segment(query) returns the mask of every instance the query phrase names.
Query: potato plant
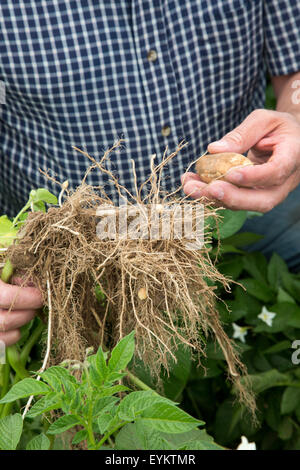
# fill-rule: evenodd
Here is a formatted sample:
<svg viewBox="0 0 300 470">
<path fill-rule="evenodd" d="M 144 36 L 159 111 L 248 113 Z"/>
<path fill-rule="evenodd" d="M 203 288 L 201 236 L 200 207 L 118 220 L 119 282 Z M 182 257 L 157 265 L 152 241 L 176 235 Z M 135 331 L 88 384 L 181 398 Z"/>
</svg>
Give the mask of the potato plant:
<svg viewBox="0 0 300 470">
<path fill-rule="evenodd" d="M 181 345 L 176 352 L 176 360 L 171 361 L 168 374 L 162 369 L 160 393 L 155 392 L 157 385 L 142 362 L 132 359 L 135 347 L 134 332 L 126 336 L 109 353 L 100 348 L 94 353 L 88 349 L 84 361 L 65 361 L 40 373 L 43 355 L 41 338 L 45 333 L 45 325 L 38 317 L 22 329 L 22 336 L 18 344 L 7 349 L 7 362 L 0 366 L 0 449 L 100 449 L 133 450 L 137 449 L 166 450 L 171 449 L 194 450 L 236 448 L 242 436 L 254 441 L 259 449 L 300 449 L 300 370 L 296 344 L 300 339 L 300 274 L 291 273 L 281 258 L 275 253 L 269 261 L 260 253 L 247 253 L 243 248 L 259 240 L 261 236 L 250 233 L 237 233 L 242 227 L 247 217 L 257 217 L 256 213 L 224 210 L 221 224 L 213 232 L 214 241 L 211 245 L 211 257 L 217 257 L 218 270 L 236 283 L 228 293 L 219 285 L 215 285 L 219 299 L 218 308 L 225 330 L 239 348 L 242 361 L 246 364 L 253 389 L 256 394 L 258 424 L 254 427 L 246 408 L 237 402 L 234 387 L 226 379 L 226 361 L 220 348 L 211 340 L 206 340 L 206 357 L 202 362 L 207 372 L 198 367 L 192 355 Z M 28 202 L 13 221 L 4 216 L 0 217 L 0 242 L 3 261 L 2 279 L 8 281 L 12 273 L 12 267 L 5 259 L 5 249 L 13 242 L 29 211 L 46 209 L 45 204 L 56 204 L 56 198 L 45 190 L 32 191 Z M 97 288 L 98 301 L 105 304 L 105 295 Z M 24 409 L 30 396 L 35 397 L 24 416 Z"/>
<path fill-rule="evenodd" d="M 33 420 L 41 416 L 52 416 L 51 424 L 42 432 L 34 436 L 26 445 L 27 450 L 49 450 L 55 443 L 55 436 L 68 432 L 73 446 L 82 445 L 84 449 L 97 450 L 102 448 L 127 449 L 135 448 L 144 449 L 174 449 L 174 445 L 179 449 L 221 449 L 203 430 L 197 429 L 205 423 L 194 418 L 178 407 L 176 403 L 158 394 L 126 371 L 126 367 L 131 360 L 134 352 L 134 331 L 118 343 L 109 356 L 100 347 L 96 354 L 88 355 L 83 363 L 67 360 L 63 365 L 50 367 L 40 375 L 42 380 L 38 381 L 33 377 L 26 378 L 15 384 L 1 400 L 0 404 L 8 404 L 34 396 L 38 398 L 26 415 L 26 420 Z M 13 449 L 17 447 L 22 434 L 23 420 L 20 412 L 6 416 L 0 422 L 0 449 Z M 132 380 L 145 390 L 133 391 L 127 386 L 119 383 L 129 376 Z M 79 378 L 75 378 L 71 371 L 78 371 Z M 59 417 L 55 420 L 53 411 L 59 412 Z"/>
<path fill-rule="evenodd" d="M 41 372 L 41 350 L 34 351 L 38 356 L 35 361 L 32 356 L 33 348 L 37 346 L 45 325 L 37 318 L 28 325 L 22 328 L 22 336 L 17 345 L 6 348 L 6 363 L 1 365 L 0 374 L 0 449 L 5 450 L 21 449 L 34 450 L 48 450 L 60 445 L 97 450 L 103 448 L 126 449 L 136 448 L 143 449 L 221 449 L 203 429 L 197 429 L 205 423 L 194 418 L 178 407 L 175 402 L 157 393 L 126 369 L 133 356 L 135 347 L 134 331 L 121 340 L 109 354 L 100 348 L 95 355 L 88 348 L 84 362 L 66 359 L 61 365 L 49 367 Z M 28 211 L 46 211 L 46 204 L 57 204 L 57 198 L 43 188 L 32 192 L 26 205 L 12 221 L 5 216 L 0 217 L 0 242 L 4 261 L 6 248 L 16 239 L 19 230 L 28 216 Z M 9 260 L 3 262 L 1 278 L 4 282 L 8 282 L 13 273 L 13 267 Z M 69 440 L 68 444 L 58 444 L 57 436 L 63 434 Z M 96 294 L 101 303 L 105 300 L 98 288 Z M 35 397 L 34 404 L 30 407 L 30 400 Z M 129 385 L 140 388 L 132 391 Z M 25 413 L 22 407 L 27 403 Z"/>
</svg>

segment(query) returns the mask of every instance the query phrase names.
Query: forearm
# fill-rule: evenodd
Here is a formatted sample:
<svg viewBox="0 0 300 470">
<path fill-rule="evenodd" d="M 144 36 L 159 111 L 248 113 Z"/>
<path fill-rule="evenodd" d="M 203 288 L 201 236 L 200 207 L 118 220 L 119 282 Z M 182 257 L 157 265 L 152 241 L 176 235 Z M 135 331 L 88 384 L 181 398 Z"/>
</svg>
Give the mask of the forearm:
<svg viewBox="0 0 300 470">
<path fill-rule="evenodd" d="M 295 116 L 300 123 L 300 71 L 289 75 L 275 76 L 271 78 L 277 102 L 276 111 L 287 112 Z"/>
</svg>

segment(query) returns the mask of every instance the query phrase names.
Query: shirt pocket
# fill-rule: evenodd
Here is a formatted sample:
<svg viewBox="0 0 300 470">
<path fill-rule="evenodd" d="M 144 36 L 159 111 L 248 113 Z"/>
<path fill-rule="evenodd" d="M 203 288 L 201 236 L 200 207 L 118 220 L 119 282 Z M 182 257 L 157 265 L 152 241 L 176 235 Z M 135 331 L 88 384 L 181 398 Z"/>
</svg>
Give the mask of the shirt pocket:
<svg viewBox="0 0 300 470">
<path fill-rule="evenodd" d="M 216 0 L 209 2 L 203 0 L 203 7 L 201 10 L 201 19 L 199 27 L 199 35 L 201 39 L 203 47 L 211 58 L 228 61 L 235 65 L 246 63 L 250 60 L 260 61 L 263 45 L 263 0 Z"/>
</svg>

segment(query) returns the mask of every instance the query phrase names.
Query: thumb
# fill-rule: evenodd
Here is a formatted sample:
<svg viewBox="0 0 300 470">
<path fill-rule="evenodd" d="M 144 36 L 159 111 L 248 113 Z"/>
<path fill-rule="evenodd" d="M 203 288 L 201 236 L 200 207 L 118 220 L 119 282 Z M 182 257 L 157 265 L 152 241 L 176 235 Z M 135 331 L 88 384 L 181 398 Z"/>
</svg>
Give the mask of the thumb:
<svg viewBox="0 0 300 470">
<path fill-rule="evenodd" d="M 269 110 L 261 109 L 256 109 L 246 117 L 246 118 L 241 124 L 231 131 L 218 141 L 213 142 L 208 145 L 208 150 L 210 153 L 229 152 L 244 153 L 256 144 L 266 135 L 278 125 L 279 118 L 278 113 Z"/>
</svg>

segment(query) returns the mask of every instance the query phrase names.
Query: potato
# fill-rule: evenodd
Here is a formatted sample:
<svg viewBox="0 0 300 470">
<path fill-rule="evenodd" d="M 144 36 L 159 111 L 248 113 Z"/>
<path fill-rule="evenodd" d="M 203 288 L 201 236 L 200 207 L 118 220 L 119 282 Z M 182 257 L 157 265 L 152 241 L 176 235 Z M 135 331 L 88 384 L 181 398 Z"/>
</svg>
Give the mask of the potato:
<svg viewBox="0 0 300 470">
<path fill-rule="evenodd" d="M 197 161 L 196 166 L 196 171 L 201 180 L 206 183 L 209 183 L 217 179 L 223 180 L 226 173 L 231 169 L 235 167 L 240 167 L 244 166 L 253 165 L 253 163 L 246 157 L 240 154 L 236 153 L 219 153 L 217 154 L 208 154 L 203 156 Z"/>
</svg>

